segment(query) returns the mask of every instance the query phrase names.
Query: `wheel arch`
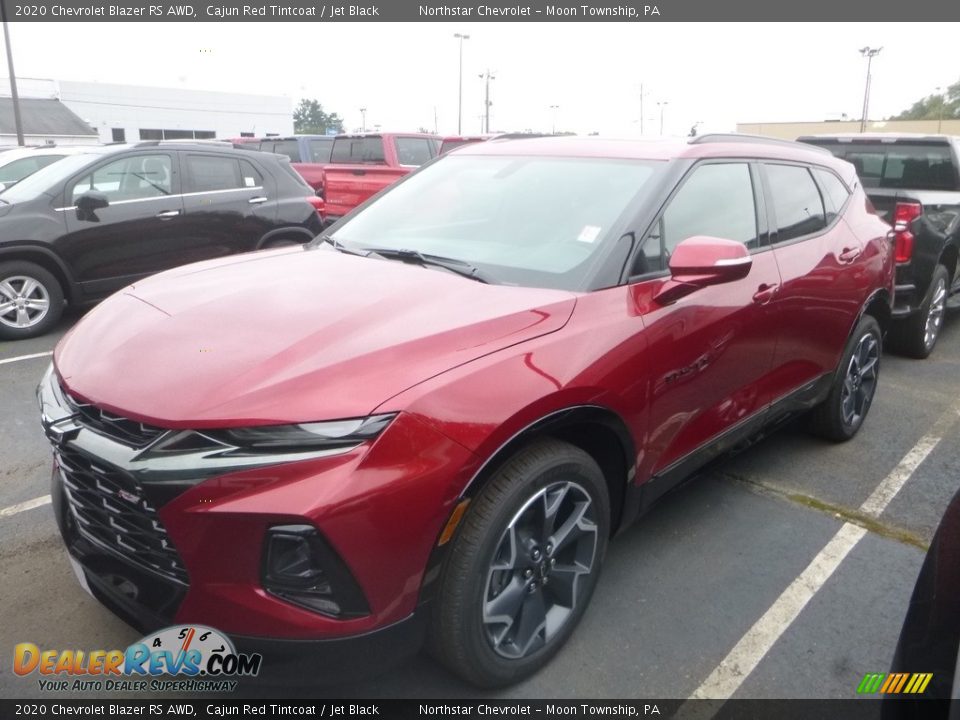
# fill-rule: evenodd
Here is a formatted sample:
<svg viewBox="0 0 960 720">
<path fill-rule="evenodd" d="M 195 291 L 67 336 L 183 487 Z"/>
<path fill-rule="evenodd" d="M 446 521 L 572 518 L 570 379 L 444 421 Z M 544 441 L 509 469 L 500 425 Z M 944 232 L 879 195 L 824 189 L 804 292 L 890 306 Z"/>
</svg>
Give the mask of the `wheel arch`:
<svg viewBox="0 0 960 720">
<path fill-rule="evenodd" d="M 939 263 L 945 266 L 948 272 L 948 292 L 949 290 L 949 284 L 952 284 L 956 276 L 958 261 L 958 257 L 960 257 L 960 253 L 955 241 L 950 241 L 940 253 Z"/>
<path fill-rule="evenodd" d="M 59 283 L 65 297 L 72 305 L 80 302 L 77 287 L 69 270 L 59 257 L 51 251 L 45 248 L 28 245 L 14 245 L 0 248 L 0 263 L 16 261 L 32 262 L 50 272 Z"/>
<path fill-rule="evenodd" d="M 892 316 L 891 305 L 892 299 L 888 290 L 884 288 L 875 291 L 869 296 L 852 324 L 848 334 L 848 338 L 852 335 L 857 326 L 864 315 L 869 315 L 875 318 L 880 326 L 882 335 L 886 335 L 890 328 L 892 320 Z"/>
</svg>

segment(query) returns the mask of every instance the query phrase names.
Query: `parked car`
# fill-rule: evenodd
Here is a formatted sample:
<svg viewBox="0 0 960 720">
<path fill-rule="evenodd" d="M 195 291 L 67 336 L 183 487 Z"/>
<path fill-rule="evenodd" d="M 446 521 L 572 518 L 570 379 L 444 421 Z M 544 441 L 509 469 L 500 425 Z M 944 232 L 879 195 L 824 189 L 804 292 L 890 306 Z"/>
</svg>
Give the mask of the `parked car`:
<svg viewBox="0 0 960 720">
<path fill-rule="evenodd" d="M 439 154 L 444 154 L 452 150 L 462 146 L 479 142 L 483 142 L 494 136 L 492 135 L 483 135 L 448 136 L 441 139 Z"/>
<path fill-rule="evenodd" d="M 439 151 L 439 138 L 433 135 L 414 133 L 400 134 L 386 133 L 340 134 L 334 139 L 329 164 L 324 167 L 323 194 L 330 220 L 335 221 L 382 190 L 438 155 Z"/>
<path fill-rule="evenodd" d="M 883 333 L 890 319 L 894 264 L 886 224 L 872 213 L 851 165 L 806 145 L 705 135 L 690 143 L 561 138 L 479 143 L 442 157 L 383 193 L 308 246 L 179 268 L 136 283 L 83 318 L 61 342 L 39 390 L 43 426 L 54 448 L 53 494 L 56 517 L 84 586 L 116 613 L 142 629 L 185 623 L 211 624 L 264 655 L 264 667 L 324 679 L 375 666 L 427 643 L 449 668 L 481 687 L 512 683 L 541 668 L 572 634 L 597 584 L 609 538 L 700 466 L 806 411 L 814 431 L 833 441 L 849 440 L 862 428 L 877 386 Z"/>
<path fill-rule="evenodd" d="M 882 134 L 817 136 L 803 137 L 801 141 L 826 148 L 855 166 L 869 198 L 880 215 L 893 225 L 897 267 L 896 301 L 890 339 L 892 347 L 912 357 L 927 358 L 933 350 L 942 328 L 948 297 L 960 291 L 960 275 L 957 271 L 960 242 L 960 138 L 941 135 Z"/>
<path fill-rule="evenodd" d="M 0 339 L 19 339 L 40 335 L 52 327 L 61 315 L 65 298 L 73 305 L 89 304 L 146 275 L 187 263 L 280 244 L 303 243 L 312 239 L 320 229 L 322 203 L 283 157 L 246 153 L 216 144 L 153 141 L 130 145 L 91 147 L 40 170 L 0 195 Z"/>
<path fill-rule="evenodd" d="M 77 147 L 70 147 L 17 148 L 0 152 L 0 193 L 38 170 L 67 156 L 84 152 L 87 148 L 81 146 Z"/>
<path fill-rule="evenodd" d="M 330 161 L 330 155 L 334 139 L 332 136 L 314 135 L 293 135 L 295 136 L 260 138 L 243 138 L 234 141 L 234 146 L 242 149 L 257 150 L 285 155 L 290 159 L 291 165 L 315 191 L 323 191 L 323 166 Z"/>
</svg>

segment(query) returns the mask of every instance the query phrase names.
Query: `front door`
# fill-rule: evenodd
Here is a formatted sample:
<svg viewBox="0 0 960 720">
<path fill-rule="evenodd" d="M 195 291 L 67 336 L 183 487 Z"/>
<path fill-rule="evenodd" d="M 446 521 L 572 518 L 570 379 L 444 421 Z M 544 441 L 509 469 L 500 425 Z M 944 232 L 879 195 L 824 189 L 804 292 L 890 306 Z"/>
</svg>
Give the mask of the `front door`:
<svg viewBox="0 0 960 720">
<path fill-rule="evenodd" d="M 58 242 L 58 250 L 72 269 L 84 294 L 90 297 L 105 295 L 143 276 L 176 266 L 190 260 L 180 253 L 177 241 L 182 232 L 183 210 L 175 153 L 154 150 L 104 162 L 66 185 L 62 209 L 65 219 L 66 233 Z M 98 192 L 106 196 L 109 205 L 90 214 L 82 213 L 76 206 L 77 199 L 87 192 Z"/>
</svg>

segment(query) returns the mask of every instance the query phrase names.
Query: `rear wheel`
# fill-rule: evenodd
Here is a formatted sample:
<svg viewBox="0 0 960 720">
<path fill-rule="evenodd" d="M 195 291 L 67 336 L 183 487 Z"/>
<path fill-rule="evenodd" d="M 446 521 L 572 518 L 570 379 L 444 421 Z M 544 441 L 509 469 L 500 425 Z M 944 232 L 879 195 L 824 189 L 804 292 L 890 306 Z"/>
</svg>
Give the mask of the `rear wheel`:
<svg viewBox="0 0 960 720">
<path fill-rule="evenodd" d="M 540 669 L 564 644 L 581 618 L 597 583 L 610 529 L 608 490 L 601 470 L 588 454 L 569 444 L 550 439 L 537 442 L 520 451 L 501 468 L 473 502 L 451 549 L 443 574 L 438 605 L 433 614 L 430 635 L 430 648 L 450 669 L 477 686 L 494 687 L 516 682 Z"/>
<path fill-rule="evenodd" d="M 820 436 L 837 442 L 849 440 L 858 432 L 869 410 L 876 391 L 879 374 L 882 337 L 879 324 L 872 316 L 864 315 L 849 340 L 838 367 L 827 399 L 812 411 L 810 419 L 810 430 Z"/>
<path fill-rule="evenodd" d="M 40 335 L 52 328 L 62 314 L 64 298 L 62 288 L 54 276 L 39 265 L 25 261 L 0 262 L 0 338 L 10 340 L 23 339 Z"/>
<path fill-rule="evenodd" d="M 924 359 L 932 353 L 943 325 L 948 294 L 949 280 L 949 273 L 943 265 L 938 265 L 932 277 L 927 294 L 918 312 L 906 319 L 894 322 L 891 334 L 891 346 L 897 351 L 910 357 Z"/>
</svg>

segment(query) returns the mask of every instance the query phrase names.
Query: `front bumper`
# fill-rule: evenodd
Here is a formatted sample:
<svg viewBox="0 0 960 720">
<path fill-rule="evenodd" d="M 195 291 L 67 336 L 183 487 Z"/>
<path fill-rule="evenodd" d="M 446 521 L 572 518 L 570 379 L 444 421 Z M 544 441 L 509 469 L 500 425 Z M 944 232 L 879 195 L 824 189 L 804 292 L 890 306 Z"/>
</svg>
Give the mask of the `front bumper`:
<svg viewBox="0 0 960 720">
<path fill-rule="evenodd" d="M 55 511 L 66 546 L 91 594 L 127 622 L 144 632 L 173 624 L 202 623 L 219 629 L 252 649 L 270 649 L 278 665 L 302 664 L 301 649 L 311 657 L 334 656 L 338 663 L 351 655 L 371 665 L 373 657 L 388 661 L 412 652 L 422 639 L 423 611 L 418 606 L 427 563 L 459 492 L 477 466 L 476 457 L 417 418 L 402 413 L 376 441 L 327 457 L 261 466 L 187 482 L 184 471 L 176 477 L 178 493 L 152 493 L 155 521 L 148 514 L 144 523 L 155 522 L 182 567 L 184 576 L 142 562 L 142 557 L 111 545 L 81 525 L 69 474 L 60 464 L 63 457 L 82 457 L 98 491 L 102 478 L 132 480 L 134 485 L 119 487 L 133 498 L 153 479 L 149 461 L 135 467 L 119 464 L 120 451 L 111 439 L 72 419 L 71 410 L 52 372 L 39 389 L 44 425 L 55 451 L 52 487 Z M 260 583 L 264 537 L 271 525 L 305 523 L 318 529 L 350 570 L 371 607 L 367 616 L 338 619 L 299 607 L 268 593 Z"/>
</svg>

